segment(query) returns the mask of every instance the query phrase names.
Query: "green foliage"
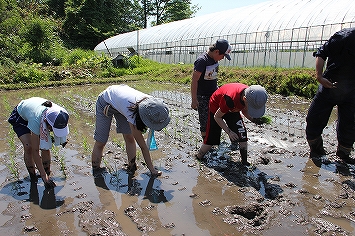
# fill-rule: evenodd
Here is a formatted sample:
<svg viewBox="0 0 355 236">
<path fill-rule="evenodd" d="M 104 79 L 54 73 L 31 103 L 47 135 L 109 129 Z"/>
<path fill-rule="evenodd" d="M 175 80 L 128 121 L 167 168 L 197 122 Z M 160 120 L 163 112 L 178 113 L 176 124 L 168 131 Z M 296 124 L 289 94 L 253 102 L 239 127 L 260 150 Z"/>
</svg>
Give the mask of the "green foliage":
<svg viewBox="0 0 355 236">
<path fill-rule="evenodd" d="M 14 83 L 23 83 L 21 82 L 30 83 L 34 83 L 39 82 L 46 81 L 50 78 L 50 73 L 41 69 L 41 64 L 38 64 L 34 63 L 30 65 L 26 64 L 21 64 L 16 71 L 16 73 L 14 77 Z"/>
<path fill-rule="evenodd" d="M 259 118 L 261 123 L 264 124 L 271 124 L 272 123 L 272 119 L 271 116 L 265 115 Z"/>
<path fill-rule="evenodd" d="M 69 0 L 65 2 L 65 16 L 63 20 L 64 40 L 66 41 L 66 45 L 70 48 L 75 48 L 79 47 L 85 49 L 93 49 L 99 43 L 105 39 L 118 34 L 136 30 L 142 27 L 140 19 L 138 19 L 142 17 L 134 12 L 141 10 L 139 5 L 134 1 L 126 0 L 91 0 L 81 1 Z"/>
<path fill-rule="evenodd" d="M 158 25 L 170 22 L 191 18 L 200 8 L 196 5 L 192 5 L 191 0 L 186 0 L 156 1 L 143 1 L 143 8 L 146 3 L 146 10 L 147 18 L 150 16 L 155 19 L 151 22 L 153 26 L 154 25 Z"/>
<path fill-rule="evenodd" d="M 316 87 L 312 85 L 315 81 L 314 77 L 311 76 L 307 74 L 299 73 L 301 74 L 292 74 L 280 80 L 280 85 L 279 89 L 276 90 L 276 93 L 278 93 L 282 95 L 288 96 L 292 95 L 303 96 L 310 98 L 314 96 L 315 92 L 314 87 Z"/>
<path fill-rule="evenodd" d="M 315 74 L 314 69 L 308 68 L 293 68 L 289 69 L 285 68 L 262 67 L 250 68 L 237 68 L 223 67 L 220 71 L 219 84 L 221 85 L 227 83 L 234 82 L 238 82 L 243 83 L 249 85 L 255 84 L 259 84 L 265 87 L 269 94 L 280 94 L 286 96 L 294 95 L 308 98 L 312 98 L 315 94 L 318 86 L 315 78 Z"/>
<path fill-rule="evenodd" d="M 88 65 L 93 61 L 97 54 L 93 51 L 89 50 L 77 49 L 73 49 L 75 50 L 70 51 L 68 55 L 67 56 L 63 58 L 63 65 L 67 65 L 68 66 L 73 65 L 84 66 Z"/>
</svg>

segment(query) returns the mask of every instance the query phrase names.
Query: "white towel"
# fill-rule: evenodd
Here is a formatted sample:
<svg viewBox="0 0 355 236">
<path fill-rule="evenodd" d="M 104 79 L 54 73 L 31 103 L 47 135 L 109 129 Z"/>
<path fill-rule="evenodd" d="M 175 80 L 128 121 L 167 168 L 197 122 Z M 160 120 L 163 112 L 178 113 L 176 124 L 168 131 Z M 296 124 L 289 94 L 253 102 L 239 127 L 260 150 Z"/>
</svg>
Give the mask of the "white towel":
<svg viewBox="0 0 355 236">
<path fill-rule="evenodd" d="M 45 111 L 42 115 L 41 119 L 40 128 L 40 149 L 45 150 L 49 150 L 51 149 L 53 144 L 52 142 L 52 138 L 47 127 L 47 123 L 44 120 L 46 116 L 45 115 Z M 55 134 L 54 136 L 54 145 L 57 146 L 61 145 L 67 141 L 67 137 L 66 136 L 62 137 L 57 137 Z"/>
</svg>

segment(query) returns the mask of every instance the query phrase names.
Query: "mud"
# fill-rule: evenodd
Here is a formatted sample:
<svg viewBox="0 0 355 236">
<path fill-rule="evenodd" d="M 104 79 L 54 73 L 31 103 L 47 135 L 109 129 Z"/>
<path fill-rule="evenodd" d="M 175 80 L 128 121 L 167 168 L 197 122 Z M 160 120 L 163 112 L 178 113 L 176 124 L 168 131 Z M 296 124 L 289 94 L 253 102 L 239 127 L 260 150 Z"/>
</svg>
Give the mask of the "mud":
<svg viewBox="0 0 355 236">
<path fill-rule="evenodd" d="M 91 173 L 90 156 L 93 143 L 95 97 L 108 85 L 81 86 L 43 90 L 2 91 L 0 141 L 0 199 L 0 235 L 9 235 L 286 235 L 353 235 L 355 231 L 355 186 L 353 165 L 340 165 L 336 163 L 335 115 L 324 133 L 324 143 L 329 155 L 316 159 L 310 159 L 305 138 L 305 115 L 309 104 L 308 100 L 270 96 L 266 113 L 272 117 L 272 125 L 255 125 L 245 120 L 249 138 L 249 161 L 252 165 L 248 167 L 241 166 L 238 146 L 231 144 L 224 133 L 220 147 L 214 147 L 201 162 L 193 157 L 201 142 L 199 135 L 196 112 L 189 108 L 189 87 L 180 85 L 131 83 L 130 85 L 145 92 L 166 99 L 173 117 L 167 128 L 155 134 L 158 150 L 151 152 L 154 165 L 164 173 L 160 178 L 152 177 L 144 164 L 142 156 L 138 150 L 138 171 L 132 176 L 125 171 L 126 158 L 123 139 L 112 130 L 104 155 L 101 173 Z M 41 180 L 36 184 L 31 184 L 22 159 L 22 148 L 19 140 L 14 137 L 6 120 L 12 109 L 20 100 L 32 96 L 42 96 L 56 101 L 65 107 L 71 115 L 69 144 L 64 148 L 57 148 L 52 153 L 51 176 L 58 186 L 52 190 L 46 190 Z"/>
</svg>

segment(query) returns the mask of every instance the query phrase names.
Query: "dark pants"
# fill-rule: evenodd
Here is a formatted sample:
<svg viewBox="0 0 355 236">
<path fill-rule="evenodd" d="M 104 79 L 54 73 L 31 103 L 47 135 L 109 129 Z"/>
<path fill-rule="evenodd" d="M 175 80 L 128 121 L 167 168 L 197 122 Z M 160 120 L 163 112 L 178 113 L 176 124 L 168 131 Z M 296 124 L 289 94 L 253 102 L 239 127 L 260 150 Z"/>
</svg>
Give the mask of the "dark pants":
<svg viewBox="0 0 355 236">
<path fill-rule="evenodd" d="M 31 133 L 30 129 L 27 127 L 28 123 L 28 121 L 24 120 L 19 114 L 17 110 L 17 105 L 12 112 L 9 118 L 8 117 L 8 122 L 13 126 L 13 130 L 14 130 L 18 137 L 20 137 L 25 134 L 30 133 Z"/>
<path fill-rule="evenodd" d="M 242 118 L 240 114 L 240 112 L 229 112 L 225 114 L 224 113 L 223 119 L 227 124 L 229 128 L 239 136 L 238 141 L 239 142 L 245 142 L 248 140 L 247 137 L 247 131 L 244 123 Z M 220 140 L 222 129 L 215 120 L 214 117 L 214 113 L 209 112 L 209 114 L 206 132 L 206 136 L 204 140 L 204 143 L 210 145 L 218 145 L 220 144 Z"/>
<path fill-rule="evenodd" d="M 310 106 L 306 119 L 307 123 L 306 130 L 306 136 L 307 140 L 311 140 L 315 139 L 321 135 L 329 120 L 329 118 L 334 107 L 337 106 L 338 111 L 337 134 L 338 143 L 343 146 L 349 148 L 353 146 L 355 139 L 355 92 L 354 87 L 350 88 L 342 85 L 343 84 L 338 84 L 337 88 L 331 89 L 324 88 L 320 84 L 318 91 L 313 100 Z"/>
</svg>

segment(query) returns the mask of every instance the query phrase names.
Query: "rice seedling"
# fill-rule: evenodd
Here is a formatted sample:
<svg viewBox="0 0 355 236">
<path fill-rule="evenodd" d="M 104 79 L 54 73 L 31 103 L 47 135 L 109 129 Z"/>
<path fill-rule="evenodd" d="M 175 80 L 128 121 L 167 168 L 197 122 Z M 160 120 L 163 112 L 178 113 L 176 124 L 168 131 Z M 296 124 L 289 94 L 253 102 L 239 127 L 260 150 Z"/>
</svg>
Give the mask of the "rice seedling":
<svg viewBox="0 0 355 236">
<path fill-rule="evenodd" d="M 12 179 L 19 180 L 19 173 L 18 166 L 15 160 L 14 156 L 11 156 L 9 160 L 10 162 L 7 166 L 10 171 L 11 175 L 12 175 Z"/>
<path fill-rule="evenodd" d="M 9 130 L 8 141 L 10 149 L 9 154 L 10 155 L 9 162 L 7 165 L 8 169 L 9 169 L 13 179 L 19 180 L 19 173 L 18 166 L 15 160 L 16 154 L 15 134 L 15 133 L 12 128 Z"/>
<path fill-rule="evenodd" d="M 11 107 L 7 97 L 4 95 L 2 100 L 3 102 L 4 110 L 8 113 L 10 113 L 13 108 Z"/>
<path fill-rule="evenodd" d="M 53 146 L 51 152 L 52 150 L 52 154 L 56 161 L 59 165 L 64 177 L 66 178 L 67 176 L 66 172 L 65 157 L 64 155 L 60 153 L 60 146 Z"/>
<path fill-rule="evenodd" d="M 111 174 L 110 180 L 110 184 L 116 187 L 116 190 L 118 190 L 121 185 L 122 178 L 120 178 L 120 176 L 118 175 L 120 175 L 118 167 L 117 162 L 114 162 L 114 169 L 112 173 Z"/>
<path fill-rule="evenodd" d="M 82 145 L 84 149 L 85 154 L 86 153 L 90 153 L 91 152 L 91 148 L 88 141 L 87 137 L 83 137 L 82 140 Z"/>
<path fill-rule="evenodd" d="M 108 170 L 111 175 L 113 173 L 113 169 L 109 163 L 106 159 L 106 158 L 103 157 L 102 160 L 105 166 Z"/>
<path fill-rule="evenodd" d="M 125 144 L 123 140 L 120 140 L 116 137 L 115 136 L 112 140 L 112 143 L 116 145 L 123 150 L 125 150 Z"/>
</svg>

